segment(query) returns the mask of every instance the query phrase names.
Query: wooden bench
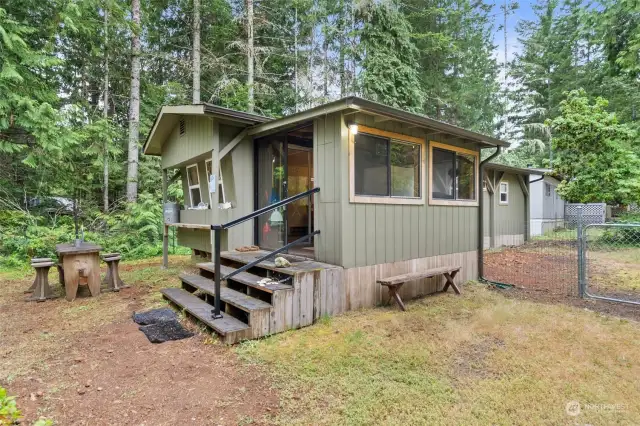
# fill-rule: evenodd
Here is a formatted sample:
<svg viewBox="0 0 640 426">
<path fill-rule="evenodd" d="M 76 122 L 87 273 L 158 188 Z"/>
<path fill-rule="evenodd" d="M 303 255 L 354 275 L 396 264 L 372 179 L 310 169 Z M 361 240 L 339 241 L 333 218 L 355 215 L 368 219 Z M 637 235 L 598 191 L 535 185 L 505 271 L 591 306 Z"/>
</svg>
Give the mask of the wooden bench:
<svg viewBox="0 0 640 426">
<path fill-rule="evenodd" d="M 390 277 L 378 280 L 378 283 L 388 288 L 389 296 L 388 304 L 393 296 L 401 309 L 405 312 L 406 308 L 398 293 L 400 289 L 405 282 L 428 278 L 434 277 L 442 274 L 446 279 L 446 283 L 442 291 L 446 292 L 451 286 L 456 294 L 460 294 L 460 290 L 453 280 L 461 268 L 458 266 L 445 266 L 442 267 Z"/>
<path fill-rule="evenodd" d="M 29 289 L 28 292 L 32 291 L 32 295 L 27 298 L 28 301 L 34 301 L 41 302 L 50 299 L 55 298 L 55 296 L 51 290 L 48 281 L 48 276 L 49 268 L 56 264 L 49 258 L 33 258 L 31 264 L 31 265 L 36 271 L 36 277 L 33 284 Z"/>
</svg>

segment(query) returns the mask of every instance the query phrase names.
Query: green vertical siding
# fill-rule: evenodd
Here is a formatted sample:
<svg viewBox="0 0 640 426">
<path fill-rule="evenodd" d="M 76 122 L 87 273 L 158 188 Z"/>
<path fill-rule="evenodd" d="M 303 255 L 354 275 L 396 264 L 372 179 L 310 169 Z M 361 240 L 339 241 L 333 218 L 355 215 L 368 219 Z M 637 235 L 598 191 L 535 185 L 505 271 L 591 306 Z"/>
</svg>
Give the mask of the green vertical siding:
<svg viewBox="0 0 640 426">
<path fill-rule="evenodd" d="M 499 204 L 499 182 L 496 182 L 496 193 L 494 197 L 495 215 L 495 232 L 496 236 L 507 235 L 521 235 L 525 233 L 526 220 L 525 213 L 525 198 L 516 175 L 509 173 L 504 173 L 501 180 L 503 182 L 507 182 L 509 190 L 508 205 Z M 488 214 L 488 209 L 484 211 Z"/>
<path fill-rule="evenodd" d="M 186 162 L 203 154 L 210 152 L 215 148 L 214 144 L 215 140 L 211 118 L 206 117 L 196 116 L 184 116 L 185 124 L 185 134 L 180 137 L 178 125 L 174 128 L 170 135 L 162 146 L 162 168 L 168 168 L 184 164 Z"/>
<path fill-rule="evenodd" d="M 347 267 L 365 266 L 431 256 L 477 250 L 477 207 L 429 206 L 427 201 L 422 205 L 397 205 L 350 203 L 349 198 L 349 177 L 348 132 L 342 114 L 336 113 L 315 120 L 314 154 L 316 183 L 322 189 L 316 207 L 316 226 L 322 233 L 316 242 L 316 256 L 318 260 Z M 425 137 L 425 131 L 392 121 L 377 123 L 368 115 L 356 114 L 348 117 L 362 125 L 418 137 Z M 429 140 L 465 147 L 469 149 L 477 149 L 475 145 L 440 134 L 430 136 Z"/>
</svg>

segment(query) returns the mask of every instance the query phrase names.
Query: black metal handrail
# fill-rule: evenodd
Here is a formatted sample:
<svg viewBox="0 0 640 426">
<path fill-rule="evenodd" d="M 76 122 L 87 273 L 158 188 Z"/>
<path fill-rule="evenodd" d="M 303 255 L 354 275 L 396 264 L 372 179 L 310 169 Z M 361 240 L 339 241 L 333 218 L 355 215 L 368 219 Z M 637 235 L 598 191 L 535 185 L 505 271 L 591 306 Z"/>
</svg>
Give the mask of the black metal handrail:
<svg viewBox="0 0 640 426">
<path fill-rule="evenodd" d="M 211 229 L 214 233 L 214 270 L 215 292 L 214 308 L 212 315 L 214 319 L 221 318 L 220 309 L 220 282 L 230 278 L 255 266 L 261 262 L 307 240 L 310 241 L 313 236 L 321 234 L 319 230 L 315 231 L 265 255 L 258 259 L 236 270 L 222 278 L 220 276 L 221 246 L 221 232 L 225 230 L 289 204 L 304 198 L 309 197 L 309 209 L 311 205 L 311 197 L 321 189 L 318 186 L 309 190 L 264 207 L 242 217 L 220 225 L 211 225 Z"/>
<path fill-rule="evenodd" d="M 309 196 L 320 191 L 320 187 L 316 187 L 309 190 L 264 207 L 242 217 L 220 225 L 211 225 L 211 230 L 222 229 L 228 229 L 244 222 L 255 218 L 265 213 L 271 212 L 276 209 Z"/>
</svg>

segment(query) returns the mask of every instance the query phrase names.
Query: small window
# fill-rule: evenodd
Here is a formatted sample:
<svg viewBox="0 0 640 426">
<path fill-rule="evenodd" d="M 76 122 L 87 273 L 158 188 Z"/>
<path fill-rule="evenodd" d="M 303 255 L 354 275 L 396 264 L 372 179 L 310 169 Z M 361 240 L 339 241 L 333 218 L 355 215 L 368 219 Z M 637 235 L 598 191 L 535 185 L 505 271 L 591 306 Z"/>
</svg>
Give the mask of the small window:
<svg viewBox="0 0 640 426">
<path fill-rule="evenodd" d="M 500 198 L 500 204 L 508 204 L 509 187 L 507 182 L 501 182 L 500 185 L 500 194 L 499 192 Z"/>
<path fill-rule="evenodd" d="M 361 133 L 357 133 L 354 138 L 355 143 L 354 152 L 354 177 L 355 195 L 360 196 L 394 197 L 407 198 L 421 198 L 420 180 L 421 170 L 421 144 L 408 142 Z"/>
<path fill-rule="evenodd" d="M 184 119 L 180 119 L 179 124 L 179 135 L 182 136 L 186 133 L 186 124 Z"/>
<path fill-rule="evenodd" d="M 199 177 L 198 169 L 197 165 L 187 167 L 187 179 L 188 185 L 191 204 L 191 207 L 197 207 L 202 201 L 201 197 Z"/>
<path fill-rule="evenodd" d="M 209 190 L 209 199 L 212 207 L 211 194 L 211 189 L 209 186 L 211 181 L 212 169 L 212 160 L 206 160 L 205 164 L 206 166 L 207 179 L 208 179 L 207 183 L 207 187 Z M 224 196 L 224 192 L 222 179 L 218 179 L 218 186 L 217 190 L 218 196 L 218 203 L 223 204 L 225 201 Z M 219 172 L 222 173 L 222 171 Z"/>
<path fill-rule="evenodd" d="M 461 152 L 439 148 L 432 148 L 432 198 L 436 200 L 469 201 L 476 201 L 476 156 Z"/>
<path fill-rule="evenodd" d="M 549 183 L 545 183 L 545 196 L 550 197 L 551 195 L 551 185 Z"/>
</svg>

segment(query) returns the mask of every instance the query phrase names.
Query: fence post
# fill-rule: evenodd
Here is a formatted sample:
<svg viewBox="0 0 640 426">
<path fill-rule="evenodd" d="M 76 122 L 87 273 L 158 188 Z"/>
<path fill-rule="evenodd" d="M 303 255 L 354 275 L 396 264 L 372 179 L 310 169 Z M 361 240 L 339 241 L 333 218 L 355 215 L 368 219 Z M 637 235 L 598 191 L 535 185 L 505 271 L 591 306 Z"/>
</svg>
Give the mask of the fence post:
<svg viewBox="0 0 640 426">
<path fill-rule="evenodd" d="M 577 238 L 577 252 L 578 274 L 578 284 L 579 296 L 583 299 L 585 294 L 584 271 L 585 266 L 584 257 L 584 238 L 583 219 L 583 215 L 582 206 L 576 206 Z"/>
</svg>

